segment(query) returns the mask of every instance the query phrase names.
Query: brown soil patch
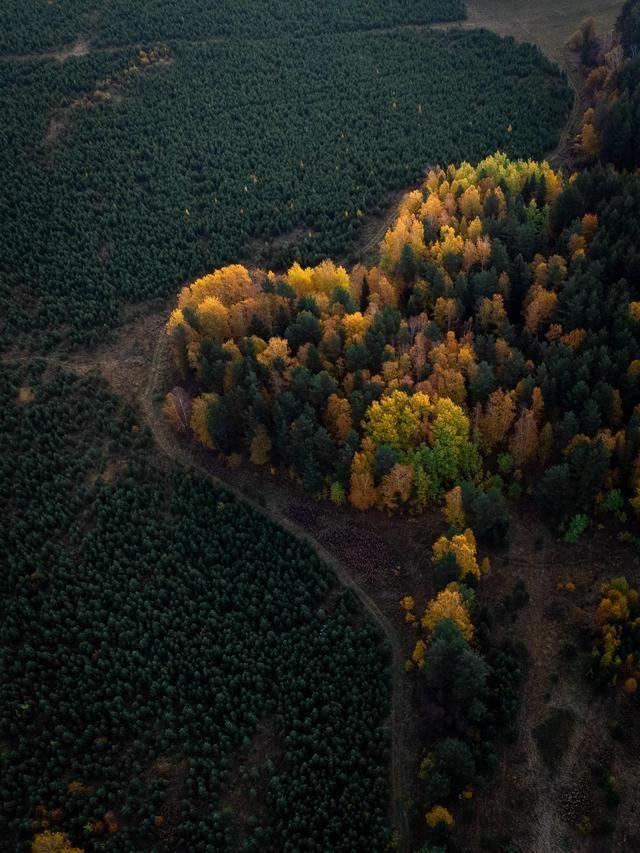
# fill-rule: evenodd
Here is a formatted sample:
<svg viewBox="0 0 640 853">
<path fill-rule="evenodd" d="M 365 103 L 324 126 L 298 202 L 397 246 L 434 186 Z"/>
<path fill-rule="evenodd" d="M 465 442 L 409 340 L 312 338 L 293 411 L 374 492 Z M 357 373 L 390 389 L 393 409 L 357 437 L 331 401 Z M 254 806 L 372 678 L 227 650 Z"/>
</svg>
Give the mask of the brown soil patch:
<svg viewBox="0 0 640 853">
<path fill-rule="evenodd" d="M 62 64 L 71 57 L 80 57 L 88 55 L 90 51 L 90 38 L 81 34 L 74 43 L 62 47 L 56 50 L 52 50 L 36 52 L 25 54 L 10 54 L 0 55 L 0 60 L 19 61 L 32 61 L 40 59 L 51 60 Z"/>
<path fill-rule="evenodd" d="M 63 48 L 58 51 L 51 54 L 51 57 L 62 64 L 68 59 L 72 57 L 81 57 L 89 54 L 90 46 L 89 38 L 81 36 L 71 45 Z"/>
<path fill-rule="evenodd" d="M 174 850 L 177 842 L 176 829 L 180 818 L 181 804 L 184 794 L 184 789 L 188 771 L 187 761 L 183 759 L 159 758 L 150 769 L 150 775 L 161 776 L 168 780 L 167 796 L 159 811 L 156 822 L 159 837 L 161 841 L 161 849 L 168 850 Z"/>
<path fill-rule="evenodd" d="M 275 730 L 275 723 L 271 718 L 262 722 L 253 739 L 251 746 L 248 751 L 239 752 L 234 758 L 232 774 L 229 784 L 220 799 L 220 808 L 229 810 L 234 837 L 234 847 L 239 850 L 248 833 L 248 819 L 253 816 L 262 821 L 267 820 L 266 805 L 262 795 L 271 774 L 265 765 L 269 761 L 276 765 L 282 756 L 283 751 Z"/>
<path fill-rule="evenodd" d="M 27 405 L 31 403 L 35 399 L 35 395 L 32 389 L 28 386 L 23 386 L 19 388 L 17 398 L 19 405 Z"/>
<path fill-rule="evenodd" d="M 47 127 L 44 138 L 44 142 L 46 146 L 52 146 L 69 123 L 71 118 L 71 106 L 57 109 L 52 112 Z"/>
</svg>

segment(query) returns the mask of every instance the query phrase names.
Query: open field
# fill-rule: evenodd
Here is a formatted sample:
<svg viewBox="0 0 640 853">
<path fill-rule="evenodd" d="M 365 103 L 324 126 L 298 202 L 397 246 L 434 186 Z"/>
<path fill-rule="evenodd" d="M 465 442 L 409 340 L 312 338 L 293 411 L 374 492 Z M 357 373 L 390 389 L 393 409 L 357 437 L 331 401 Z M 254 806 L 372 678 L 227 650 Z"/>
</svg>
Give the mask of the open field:
<svg viewBox="0 0 640 853">
<path fill-rule="evenodd" d="M 504 36 L 511 36 L 519 41 L 527 41 L 536 44 L 550 59 L 562 65 L 565 43 L 586 17 L 594 17 L 599 33 L 611 30 L 623 3 L 621 0 L 548 0 L 533 2 L 529 0 L 467 0 L 468 18 L 460 24 L 438 25 L 443 27 L 486 28 Z"/>
</svg>

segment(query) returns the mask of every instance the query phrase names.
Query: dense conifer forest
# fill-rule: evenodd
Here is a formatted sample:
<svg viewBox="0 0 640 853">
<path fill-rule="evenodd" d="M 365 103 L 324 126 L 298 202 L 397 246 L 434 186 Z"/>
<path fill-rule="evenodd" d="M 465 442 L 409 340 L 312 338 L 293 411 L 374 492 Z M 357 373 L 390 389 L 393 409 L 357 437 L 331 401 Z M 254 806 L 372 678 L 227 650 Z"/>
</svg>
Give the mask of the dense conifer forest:
<svg viewBox="0 0 640 853">
<path fill-rule="evenodd" d="M 387 195 L 419 178 L 429 163 L 482 156 L 499 147 L 515 156 L 542 155 L 552 147 L 569 107 L 570 94 L 560 72 L 529 45 L 517 45 L 487 32 L 438 33 L 398 30 L 386 32 L 324 33 L 304 38 L 282 35 L 275 40 L 148 44 L 142 49 L 115 49 L 67 59 L 62 66 L 48 59 L 0 60 L 0 99 L 4 119 L 0 134 L 0 223 L 5 239 L 0 268 L 1 330 L 5 346 L 36 329 L 39 343 L 51 346 L 64 336 L 76 343 L 98 341 L 104 328 L 118 325 L 121 304 L 171 294 L 179 284 L 220 264 L 247 256 L 257 242 L 269 263 L 313 262 L 350 251 L 364 216 L 379 210 Z"/>
<path fill-rule="evenodd" d="M 310 549 L 203 480 L 184 474 L 162 475 L 149 460 L 150 437 L 100 380 L 58 373 L 45 380 L 36 369 L 28 375 L 8 371 L 2 378 L 2 485 L 5 516 L 0 547 L 9 557 L 0 580 L 5 610 L 0 635 L 3 677 L 0 693 L 2 849 L 13 849 L 39 831 L 63 828 L 87 850 L 139 850 L 143 849 L 226 850 L 242 841 L 242 849 L 261 851 L 382 849 L 387 835 L 388 688 L 384 649 L 374 629 L 360 620 L 358 599 L 335 590 L 335 578 Z M 269 748 L 255 762 L 253 740 L 269 733 Z M 238 788 L 244 803 L 241 817 L 233 811 L 229 790 Z"/>
<path fill-rule="evenodd" d="M 370 30 L 401 25 L 406 26 L 458 20 L 465 17 L 466 11 L 462 0 L 376 0 L 367 4 L 328 0 L 320 5 L 309 0 L 271 0 L 263 3 L 223 0 L 212 5 L 200 0 L 172 2 L 165 0 L 148 0 L 136 6 L 117 0 L 97 10 L 90 0 L 71 0 L 62 4 L 42 4 L 8 0 L 6 7 L 6 26 L 0 39 L 0 53 L 23 53 L 56 48 L 74 41 L 79 33 L 90 32 L 98 45 L 125 45 L 156 40 L 189 40 L 198 41 L 226 37 L 249 39 L 277 38 L 284 33 L 295 33 L 305 36 L 318 32 Z"/>
</svg>

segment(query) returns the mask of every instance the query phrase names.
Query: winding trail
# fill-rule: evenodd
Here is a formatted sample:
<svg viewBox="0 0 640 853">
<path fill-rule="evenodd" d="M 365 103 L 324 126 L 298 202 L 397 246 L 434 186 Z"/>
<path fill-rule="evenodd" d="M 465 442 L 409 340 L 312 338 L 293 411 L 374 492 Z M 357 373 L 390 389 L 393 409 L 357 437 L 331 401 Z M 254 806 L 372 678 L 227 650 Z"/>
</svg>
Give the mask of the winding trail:
<svg viewBox="0 0 640 853">
<path fill-rule="evenodd" d="M 355 593 L 366 611 L 378 627 L 391 648 L 391 713 L 390 720 L 391 742 L 391 803 L 396 840 L 395 850 L 405 853 L 409 848 L 409 826 L 404 794 L 406 787 L 403 755 L 405 739 L 405 717 L 407 706 L 407 690 L 403 665 L 404 656 L 397 629 L 383 612 L 359 580 L 312 535 L 285 515 L 272 503 L 259 503 L 237 487 L 212 472 L 203 455 L 199 454 L 197 448 L 179 439 L 168 426 L 155 403 L 156 395 L 163 390 L 163 381 L 170 369 L 168 361 L 167 340 L 163 330 L 158 337 L 150 366 L 147 384 L 139 400 L 144 420 L 151 430 L 157 447 L 168 457 L 179 465 L 198 470 L 213 482 L 215 486 L 231 493 L 239 500 L 248 503 L 253 509 L 298 538 L 306 541 L 331 568 L 341 584 Z"/>
</svg>

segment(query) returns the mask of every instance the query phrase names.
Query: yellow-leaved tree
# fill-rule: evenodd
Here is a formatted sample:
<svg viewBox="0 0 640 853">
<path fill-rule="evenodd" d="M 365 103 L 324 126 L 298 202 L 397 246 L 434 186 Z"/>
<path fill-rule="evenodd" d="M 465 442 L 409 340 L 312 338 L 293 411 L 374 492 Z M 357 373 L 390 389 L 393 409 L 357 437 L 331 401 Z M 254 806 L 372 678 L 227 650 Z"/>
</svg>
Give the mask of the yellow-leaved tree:
<svg viewBox="0 0 640 853">
<path fill-rule="evenodd" d="M 191 429 L 199 442 L 209 449 L 213 449 L 215 445 L 209 431 L 208 424 L 208 414 L 210 406 L 214 404 L 219 397 L 213 393 L 205 393 L 194 399 L 192 403 L 192 410 L 190 424 Z"/>
<path fill-rule="evenodd" d="M 35 836 L 31 847 L 32 853 L 83 853 L 83 849 L 73 846 L 67 836 L 61 832 L 57 832 L 45 831 Z"/>
<path fill-rule="evenodd" d="M 196 310 L 196 317 L 198 325 L 198 329 L 204 338 L 213 340 L 217 343 L 221 344 L 229 338 L 231 334 L 227 309 L 219 299 L 215 296 L 208 296 L 198 306 Z"/>
<path fill-rule="evenodd" d="M 343 446 L 352 427 L 352 417 L 351 406 L 347 398 L 341 397 L 334 393 L 329 396 L 325 413 L 324 420 L 325 426 L 336 442 Z"/>
<path fill-rule="evenodd" d="M 365 510 L 369 509 L 375 505 L 377 495 L 372 470 L 372 454 L 363 451 L 355 453 L 352 461 L 349 500 L 353 506 L 361 510 Z"/>
<path fill-rule="evenodd" d="M 426 439 L 429 415 L 432 407 L 428 396 L 423 393 L 410 395 L 403 391 L 395 390 L 389 395 L 372 403 L 366 411 L 363 423 L 365 435 L 369 437 L 377 447 L 383 444 L 388 444 L 400 451 L 406 451 L 422 442 Z"/>
<path fill-rule="evenodd" d="M 443 805 L 435 805 L 430 811 L 426 813 L 425 818 L 427 825 L 432 829 L 440 825 L 451 827 L 454 825 L 454 819 L 449 811 Z"/>
<path fill-rule="evenodd" d="M 441 536 L 433 545 L 433 558 L 434 562 L 440 559 L 449 552 L 453 554 L 460 569 L 460 579 L 469 573 L 479 579 L 481 572 L 477 559 L 477 544 L 472 529 L 468 528 L 462 534 L 455 535 L 449 539 L 445 536 Z"/>
<path fill-rule="evenodd" d="M 421 623 L 423 627 L 432 633 L 440 622 L 445 619 L 451 619 L 456 625 L 465 639 L 469 642 L 473 636 L 473 626 L 468 609 L 456 582 L 447 585 L 445 589 L 439 592 L 435 598 L 429 601 Z"/>
</svg>

